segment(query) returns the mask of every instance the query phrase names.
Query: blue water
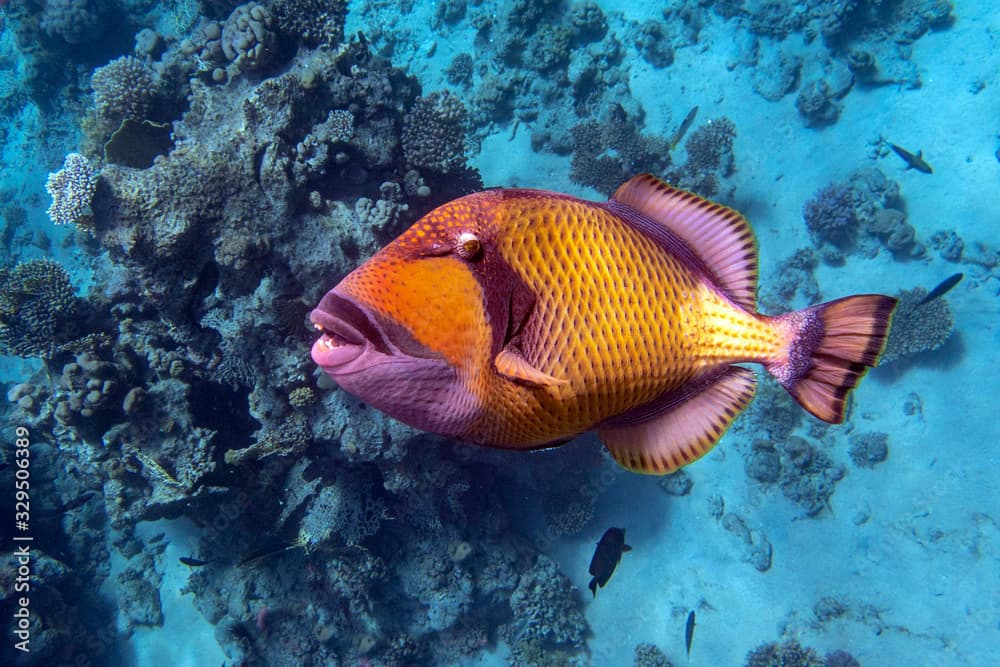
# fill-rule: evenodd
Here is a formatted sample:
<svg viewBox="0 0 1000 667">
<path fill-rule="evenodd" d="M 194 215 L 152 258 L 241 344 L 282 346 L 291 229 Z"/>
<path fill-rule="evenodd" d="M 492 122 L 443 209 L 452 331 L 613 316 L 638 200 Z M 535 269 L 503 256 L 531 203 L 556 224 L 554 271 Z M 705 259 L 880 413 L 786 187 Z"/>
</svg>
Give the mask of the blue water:
<svg viewBox="0 0 1000 667">
<path fill-rule="evenodd" d="M 924 0 L 678 3 L 280 0 L 239 6 L 227 1 L 9 0 L 0 6 L 0 375 L 4 390 L 0 599 L 5 624 L 0 663 L 40 665 L 988 665 L 1000 663 L 1000 508 L 993 488 L 1000 460 L 992 402 L 998 391 L 996 321 L 1000 252 L 994 196 L 1000 165 L 997 119 L 1000 14 L 991 3 Z M 435 206 L 486 187 L 533 187 L 603 202 L 628 177 L 646 171 L 744 213 L 758 237 L 761 312 L 777 313 L 856 293 L 887 293 L 902 299 L 884 362 L 855 391 L 845 424 L 829 426 L 807 415 L 761 372 L 757 398 L 712 451 L 671 478 L 633 474 L 616 465 L 593 434 L 542 452 L 503 451 L 456 443 L 403 426 L 339 389 L 309 358 L 315 334 L 306 316 L 329 288 Z M 610 581 L 593 596 L 587 587 L 595 544 L 610 526 L 623 528 L 629 546 Z M 942 297 L 919 304 L 936 285 L 958 272 L 964 277 Z M 688 647 L 684 624 L 692 611 L 697 621 Z"/>
</svg>

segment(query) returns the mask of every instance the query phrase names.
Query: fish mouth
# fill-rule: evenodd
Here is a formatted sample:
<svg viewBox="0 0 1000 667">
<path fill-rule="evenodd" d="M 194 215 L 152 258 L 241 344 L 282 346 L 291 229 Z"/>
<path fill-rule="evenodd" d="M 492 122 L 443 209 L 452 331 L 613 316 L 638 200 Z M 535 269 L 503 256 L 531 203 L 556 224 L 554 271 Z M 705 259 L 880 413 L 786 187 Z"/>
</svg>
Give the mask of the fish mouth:
<svg viewBox="0 0 1000 667">
<path fill-rule="evenodd" d="M 366 351 L 374 351 L 384 354 L 390 354 L 389 345 L 379 323 L 367 314 L 367 310 L 348 297 L 331 291 L 322 299 L 320 303 L 310 314 L 310 320 L 322 335 L 313 345 L 311 355 L 315 363 L 328 371 L 347 371 L 347 365 L 361 357 Z"/>
</svg>

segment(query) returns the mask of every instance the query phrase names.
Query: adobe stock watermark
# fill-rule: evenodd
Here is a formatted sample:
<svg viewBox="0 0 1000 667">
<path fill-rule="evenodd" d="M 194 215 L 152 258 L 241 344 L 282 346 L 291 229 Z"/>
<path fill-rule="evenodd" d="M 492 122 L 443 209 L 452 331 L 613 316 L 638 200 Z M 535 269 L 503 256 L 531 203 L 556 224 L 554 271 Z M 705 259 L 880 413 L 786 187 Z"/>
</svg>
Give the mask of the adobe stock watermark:
<svg viewBox="0 0 1000 667">
<path fill-rule="evenodd" d="M 19 652 L 30 653 L 31 589 L 30 582 L 33 558 L 31 546 L 30 480 L 30 432 L 26 427 L 18 426 L 15 430 L 15 441 L 14 460 L 15 464 L 14 515 L 13 555 L 10 566 L 17 568 L 14 580 L 14 607 L 12 627 L 13 645 Z"/>
</svg>

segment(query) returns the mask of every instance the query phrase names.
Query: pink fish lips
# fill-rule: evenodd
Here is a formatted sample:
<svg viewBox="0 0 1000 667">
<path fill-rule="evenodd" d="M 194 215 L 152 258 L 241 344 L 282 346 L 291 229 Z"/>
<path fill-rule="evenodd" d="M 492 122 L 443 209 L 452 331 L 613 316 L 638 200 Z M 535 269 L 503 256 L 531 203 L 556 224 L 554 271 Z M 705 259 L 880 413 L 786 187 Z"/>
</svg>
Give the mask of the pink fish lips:
<svg viewBox="0 0 1000 667">
<path fill-rule="evenodd" d="M 382 338 L 377 328 L 360 308 L 345 298 L 330 292 L 310 315 L 310 319 L 322 335 L 313 345 L 311 355 L 314 361 L 328 373 L 347 373 L 361 369 L 352 369 L 351 364 L 370 353 L 376 353 L 379 346 L 375 342 Z"/>
</svg>

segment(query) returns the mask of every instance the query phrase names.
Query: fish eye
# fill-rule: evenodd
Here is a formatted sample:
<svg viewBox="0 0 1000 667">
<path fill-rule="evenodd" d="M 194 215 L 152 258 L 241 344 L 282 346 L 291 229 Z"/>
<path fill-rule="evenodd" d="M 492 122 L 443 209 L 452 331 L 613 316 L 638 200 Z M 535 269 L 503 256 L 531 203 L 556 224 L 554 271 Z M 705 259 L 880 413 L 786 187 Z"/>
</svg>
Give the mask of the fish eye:
<svg viewBox="0 0 1000 667">
<path fill-rule="evenodd" d="M 462 232 L 458 237 L 455 244 L 455 252 L 464 259 L 469 260 L 476 259 L 481 252 L 482 248 L 481 242 L 477 236 L 470 232 Z"/>
</svg>

